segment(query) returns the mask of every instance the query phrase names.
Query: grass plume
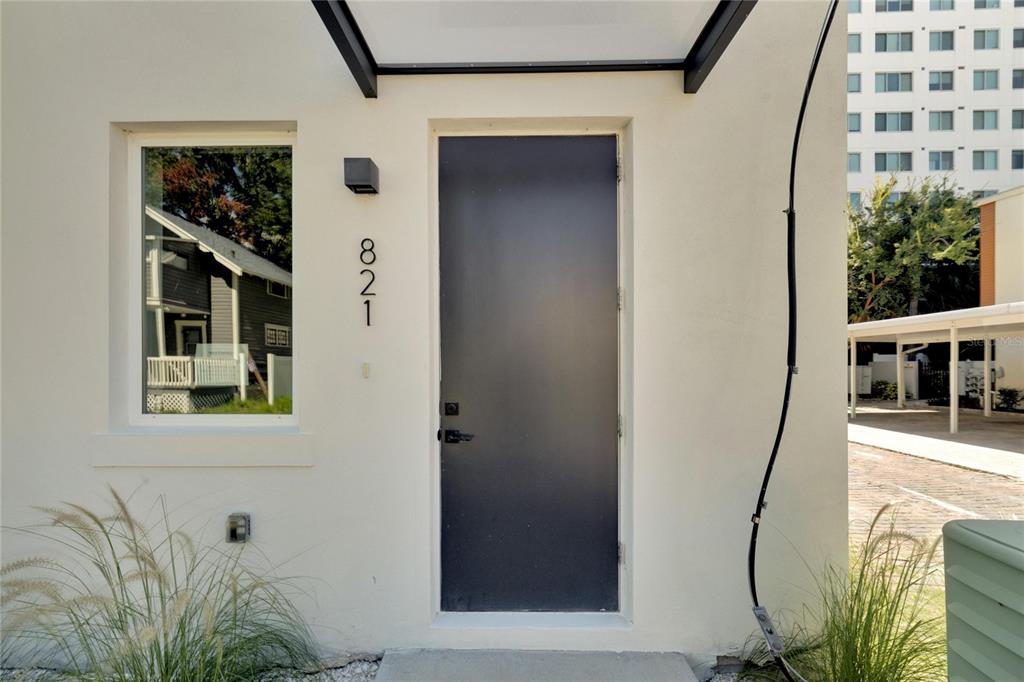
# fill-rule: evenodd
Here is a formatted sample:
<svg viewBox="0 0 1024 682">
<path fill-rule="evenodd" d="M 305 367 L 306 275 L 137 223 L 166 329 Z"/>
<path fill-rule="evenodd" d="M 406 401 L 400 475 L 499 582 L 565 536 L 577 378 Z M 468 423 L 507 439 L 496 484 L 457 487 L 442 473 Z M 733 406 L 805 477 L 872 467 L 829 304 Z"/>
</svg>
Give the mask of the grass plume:
<svg viewBox="0 0 1024 682">
<path fill-rule="evenodd" d="M 878 511 L 871 524 L 865 542 L 857 548 L 846 571 L 828 565 L 817 579 L 818 604 L 805 610 L 806 622 L 793 627 L 786 657 L 806 679 L 834 682 L 938 682 L 945 679 L 945 637 L 943 619 L 933 615 L 929 600 L 934 596 L 935 557 L 938 540 L 928 542 L 896 529 L 895 517 L 888 505 Z M 741 679 L 782 680 L 763 648 L 759 646 L 749 657 L 751 662 Z"/>
<path fill-rule="evenodd" d="M 310 632 L 287 595 L 289 584 L 257 573 L 243 558 L 245 544 L 229 550 L 218 546 L 200 547 L 181 529 L 171 527 L 165 510 L 158 530 L 148 528 L 131 514 L 127 501 L 111 488 L 112 514 L 99 514 L 76 503 L 40 510 L 47 523 L 20 531 L 53 542 L 61 557 L 29 557 L 0 567 L 0 585 L 3 597 L 3 621 L 0 666 L 42 668 L 61 671 L 72 679 L 162 682 L 241 682 L 278 668 L 306 668 L 316 663 L 316 652 Z"/>
</svg>

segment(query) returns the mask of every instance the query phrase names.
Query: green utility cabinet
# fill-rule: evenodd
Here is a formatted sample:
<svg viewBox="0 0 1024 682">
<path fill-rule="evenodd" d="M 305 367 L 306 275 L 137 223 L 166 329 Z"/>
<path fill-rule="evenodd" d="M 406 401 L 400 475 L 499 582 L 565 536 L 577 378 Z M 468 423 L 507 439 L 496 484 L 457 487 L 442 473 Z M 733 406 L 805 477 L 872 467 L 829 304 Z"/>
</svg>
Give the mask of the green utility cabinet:
<svg viewBox="0 0 1024 682">
<path fill-rule="evenodd" d="M 948 673 L 950 682 L 1024 682 L 1024 521 L 998 520 L 959 520 L 948 522 L 943 529 L 948 653 Z"/>
</svg>

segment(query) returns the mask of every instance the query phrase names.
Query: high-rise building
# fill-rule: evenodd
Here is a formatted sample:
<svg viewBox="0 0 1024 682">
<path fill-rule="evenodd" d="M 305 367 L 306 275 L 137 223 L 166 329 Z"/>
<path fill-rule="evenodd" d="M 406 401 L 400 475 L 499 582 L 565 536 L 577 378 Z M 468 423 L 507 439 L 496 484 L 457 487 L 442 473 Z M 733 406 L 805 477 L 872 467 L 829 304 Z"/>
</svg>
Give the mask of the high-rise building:
<svg viewBox="0 0 1024 682">
<path fill-rule="evenodd" d="M 983 197 L 1024 183 L 1024 0 L 849 0 L 848 31 L 848 188 L 851 202 L 857 205 L 880 177 L 898 176 L 897 191 L 925 177 L 946 176 L 964 190 Z"/>
</svg>

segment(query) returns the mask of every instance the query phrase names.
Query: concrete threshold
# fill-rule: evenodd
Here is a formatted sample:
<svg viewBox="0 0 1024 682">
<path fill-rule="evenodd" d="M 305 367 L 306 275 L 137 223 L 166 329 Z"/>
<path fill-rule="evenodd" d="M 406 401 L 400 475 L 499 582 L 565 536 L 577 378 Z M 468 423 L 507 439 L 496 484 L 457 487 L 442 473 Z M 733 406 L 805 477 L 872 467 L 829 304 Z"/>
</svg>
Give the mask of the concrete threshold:
<svg viewBox="0 0 1024 682">
<path fill-rule="evenodd" d="M 659 682 L 697 682 L 697 678 L 681 653 L 572 651 L 421 649 L 389 651 L 385 653 L 376 677 L 376 682 L 626 682 L 630 681 Z"/>
</svg>

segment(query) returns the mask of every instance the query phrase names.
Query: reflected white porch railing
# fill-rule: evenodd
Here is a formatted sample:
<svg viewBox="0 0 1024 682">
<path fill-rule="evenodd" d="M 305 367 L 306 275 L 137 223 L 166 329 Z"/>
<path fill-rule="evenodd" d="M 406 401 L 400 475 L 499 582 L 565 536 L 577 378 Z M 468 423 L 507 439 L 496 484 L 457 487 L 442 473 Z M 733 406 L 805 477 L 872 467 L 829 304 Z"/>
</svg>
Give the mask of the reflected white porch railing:
<svg viewBox="0 0 1024 682">
<path fill-rule="evenodd" d="M 190 389 L 199 387 L 236 386 L 240 384 L 241 374 L 239 361 L 232 358 L 180 356 L 147 357 L 147 386 L 151 388 L 171 388 Z"/>
</svg>

